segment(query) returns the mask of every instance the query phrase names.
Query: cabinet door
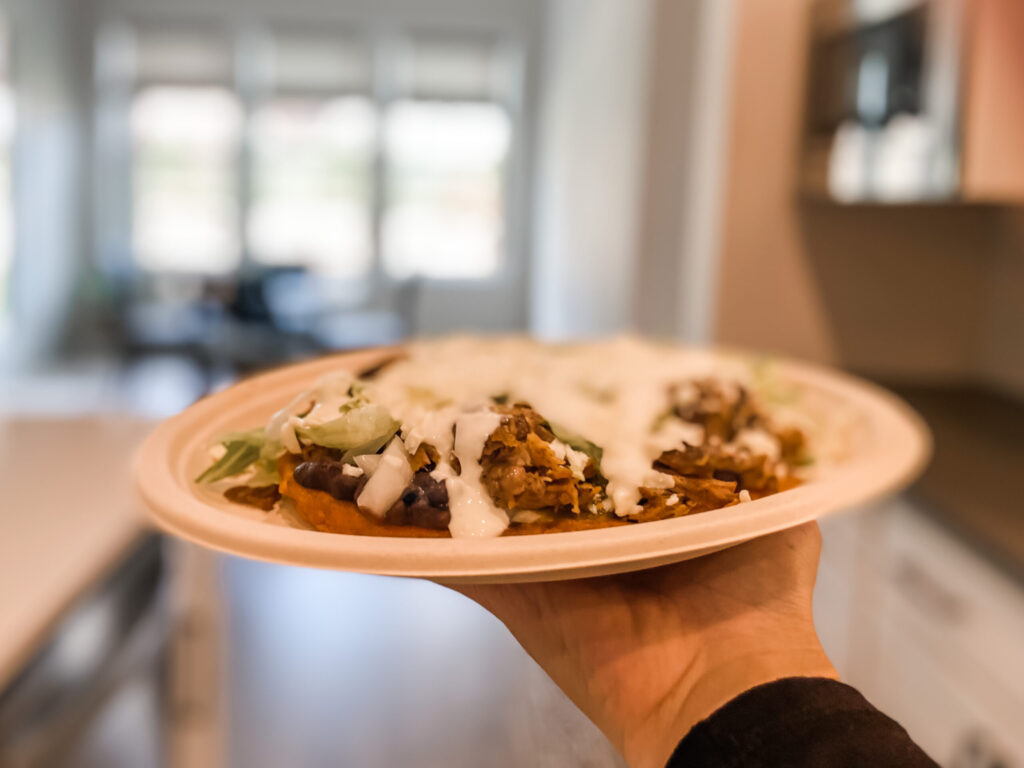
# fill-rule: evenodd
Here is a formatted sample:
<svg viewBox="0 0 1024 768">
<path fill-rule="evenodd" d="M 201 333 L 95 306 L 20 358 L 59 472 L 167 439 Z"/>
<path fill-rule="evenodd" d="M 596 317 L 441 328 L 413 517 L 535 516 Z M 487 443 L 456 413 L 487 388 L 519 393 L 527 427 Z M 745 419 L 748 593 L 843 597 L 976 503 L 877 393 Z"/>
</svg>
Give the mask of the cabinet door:
<svg viewBox="0 0 1024 768">
<path fill-rule="evenodd" d="M 978 201 L 1014 202 L 1024 199 L 1024 79 L 1020 76 L 1024 68 L 1024 4 L 1017 0 L 969 0 L 967 17 L 968 35 L 966 50 L 968 58 L 964 72 L 963 149 L 963 197 Z"/>
<path fill-rule="evenodd" d="M 905 501 L 895 501 L 878 520 L 872 536 L 877 551 L 870 568 L 860 572 L 875 582 L 872 601 L 858 605 L 853 623 L 857 630 L 853 644 L 858 653 L 867 648 L 872 659 L 870 676 L 856 683 L 871 701 L 903 724 L 916 740 L 941 764 L 958 768 L 1024 766 L 1024 735 L 1019 728 L 1024 719 L 1024 671 L 1020 663 L 1024 640 L 1024 597 L 1016 586 Z"/>
<path fill-rule="evenodd" d="M 897 720 L 926 752 L 942 765 L 951 768 L 1024 768 L 1024 744 L 1020 743 L 1020 733 L 1006 733 L 1005 722 L 1013 713 L 1001 709 L 1005 704 L 984 693 L 973 690 L 972 681 L 957 679 L 939 659 L 922 649 L 920 627 L 913 626 L 906 616 L 889 610 L 881 616 L 878 640 L 879 658 L 877 679 L 871 689 L 863 691 L 873 704 Z M 940 627 L 930 627 L 927 631 L 938 631 Z"/>
</svg>

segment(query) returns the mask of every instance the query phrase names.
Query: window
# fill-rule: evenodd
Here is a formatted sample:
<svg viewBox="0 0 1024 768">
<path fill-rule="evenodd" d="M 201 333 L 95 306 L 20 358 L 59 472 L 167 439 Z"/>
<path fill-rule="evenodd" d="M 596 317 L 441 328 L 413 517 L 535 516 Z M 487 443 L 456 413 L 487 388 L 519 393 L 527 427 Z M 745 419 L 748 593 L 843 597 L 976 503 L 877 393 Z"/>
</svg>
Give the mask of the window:
<svg viewBox="0 0 1024 768">
<path fill-rule="evenodd" d="M 356 278 L 368 276 L 373 266 L 373 172 L 377 125 L 375 104 L 366 94 L 369 77 L 367 56 L 355 43 L 334 36 L 310 34 L 304 35 L 277 35 L 273 52 L 273 94 L 254 109 L 252 120 L 253 185 L 251 206 L 247 218 L 247 236 L 253 259 L 263 264 L 304 266 L 322 274 L 342 278 Z"/>
<path fill-rule="evenodd" d="M 386 271 L 397 278 L 415 275 L 438 278 L 479 278 L 494 274 L 501 265 L 504 221 L 504 170 L 511 135 L 508 115 L 495 104 L 408 100 L 394 103 L 388 111 L 384 138 L 388 163 L 388 203 L 383 226 L 383 258 Z"/>
<path fill-rule="evenodd" d="M 382 258 L 386 273 L 399 278 L 414 275 L 435 278 L 481 278 L 494 275 L 502 266 L 506 211 L 505 184 L 512 129 L 511 119 L 501 100 L 511 88 L 505 83 L 509 62 L 496 41 L 483 37 L 414 33 L 404 40 L 395 61 L 395 89 L 400 97 L 388 106 L 383 140 L 387 171 L 385 211 L 383 215 Z"/>
<path fill-rule="evenodd" d="M 140 267 L 154 271 L 182 271 L 200 273 L 225 273 L 237 267 L 241 258 L 237 232 L 238 205 L 235 190 L 237 145 L 242 117 L 235 95 L 223 88 L 191 86 L 151 86 L 140 91 L 133 101 L 131 119 L 132 136 L 133 250 Z"/>
<path fill-rule="evenodd" d="M 223 275 L 249 263 L 265 266 L 293 266 L 343 281 L 375 284 L 371 276 L 400 280 L 411 277 L 472 280 L 496 276 L 504 266 L 509 161 L 513 142 L 509 56 L 496 40 L 471 33 L 375 37 L 315 28 L 250 30 L 235 48 L 209 27 L 129 26 L 127 54 L 108 58 L 123 62 L 119 87 L 126 97 L 130 150 L 125 160 L 131 189 L 109 229 L 124 231 L 129 221 L 131 260 L 144 271 Z M 122 242 L 117 232 L 107 232 L 107 243 Z"/>
</svg>

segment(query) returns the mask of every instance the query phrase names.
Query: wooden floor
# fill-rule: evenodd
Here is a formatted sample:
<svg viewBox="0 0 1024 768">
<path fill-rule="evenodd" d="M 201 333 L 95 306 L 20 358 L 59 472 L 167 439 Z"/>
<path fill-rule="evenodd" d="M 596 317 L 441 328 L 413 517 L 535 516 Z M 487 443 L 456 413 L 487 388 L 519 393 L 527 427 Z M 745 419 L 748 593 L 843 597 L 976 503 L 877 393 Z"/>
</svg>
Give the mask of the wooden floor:
<svg viewBox="0 0 1024 768">
<path fill-rule="evenodd" d="M 624 765 L 605 738 L 564 696 L 495 619 L 462 596 L 428 582 L 298 569 L 227 558 L 221 561 L 221 578 L 228 607 L 224 638 L 227 720 L 226 763 L 251 768 L 350 766 L 357 768 L 565 767 L 580 766 L 599 768 Z"/>
</svg>

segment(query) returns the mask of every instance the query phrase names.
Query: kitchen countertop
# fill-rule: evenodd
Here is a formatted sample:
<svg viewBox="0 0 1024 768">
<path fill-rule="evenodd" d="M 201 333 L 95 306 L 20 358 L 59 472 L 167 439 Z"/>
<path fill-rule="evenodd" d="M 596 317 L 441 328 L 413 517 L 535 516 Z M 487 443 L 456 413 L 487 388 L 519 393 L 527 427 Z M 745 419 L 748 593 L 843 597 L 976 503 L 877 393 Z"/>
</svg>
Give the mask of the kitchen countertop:
<svg viewBox="0 0 1024 768">
<path fill-rule="evenodd" d="M 66 609 L 128 553 L 147 529 L 140 505 L 135 500 L 130 470 L 133 453 L 152 426 L 148 423 L 121 417 L 38 420 L 0 419 L 0 482 L 4 495 L 0 515 L 0 690 L 33 655 L 38 645 Z"/>
<path fill-rule="evenodd" d="M 977 387 L 954 387 L 948 388 L 893 386 L 927 421 L 934 435 L 935 447 L 932 462 L 910 492 L 926 512 L 1016 579 L 1024 582 L 1024 498 L 1017 482 L 1024 474 L 1024 403 Z"/>
</svg>

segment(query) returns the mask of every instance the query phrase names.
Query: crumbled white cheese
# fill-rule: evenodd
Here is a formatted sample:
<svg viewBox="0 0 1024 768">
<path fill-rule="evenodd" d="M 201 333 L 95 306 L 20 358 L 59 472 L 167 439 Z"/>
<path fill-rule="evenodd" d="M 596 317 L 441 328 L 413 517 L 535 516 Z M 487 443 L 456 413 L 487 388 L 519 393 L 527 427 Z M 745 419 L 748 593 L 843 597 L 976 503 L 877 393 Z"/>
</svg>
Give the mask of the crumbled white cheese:
<svg viewBox="0 0 1024 768">
<path fill-rule="evenodd" d="M 740 447 L 745 448 L 755 455 L 764 455 L 773 461 L 778 460 L 781 454 L 781 447 L 778 439 L 767 431 L 757 428 L 748 428 L 739 431 L 733 442 Z"/>
<path fill-rule="evenodd" d="M 643 479 L 642 486 L 655 489 L 668 489 L 674 487 L 675 483 L 675 479 L 670 475 L 665 473 L 650 471 Z"/>
<path fill-rule="evenodd" d="M 342 467 L 342 474 L 354 477 L 360 477 L 364 475 L 364 470 L 358 466 L 349 464 L 344 464 Z"/>
<path fill-rule="evenodd" d="M 561 461 L 567 462 L 575 478 L 580 481 L 585 480 L 584 471 L 590 458 L 586 453 L 577 450 L 560 440 L 556 438 L 549 443 L 550 448 L 557 458 Z"/>
<path fill-rule="evenodd" d="M 743 503 L 744 502 L 749 502 L 752 500 L 749 491 L 744 489 L 739 492 L 738 496 L 739 502 Z"/>
<path fill-rule="evenodd" d="M 381 460 L 381 455 L 375 454 L 368 454 L 353 457 L 357 468 L 363 471 L 368 477 L 372 476 L 380 464 Z"/>
</svg>

